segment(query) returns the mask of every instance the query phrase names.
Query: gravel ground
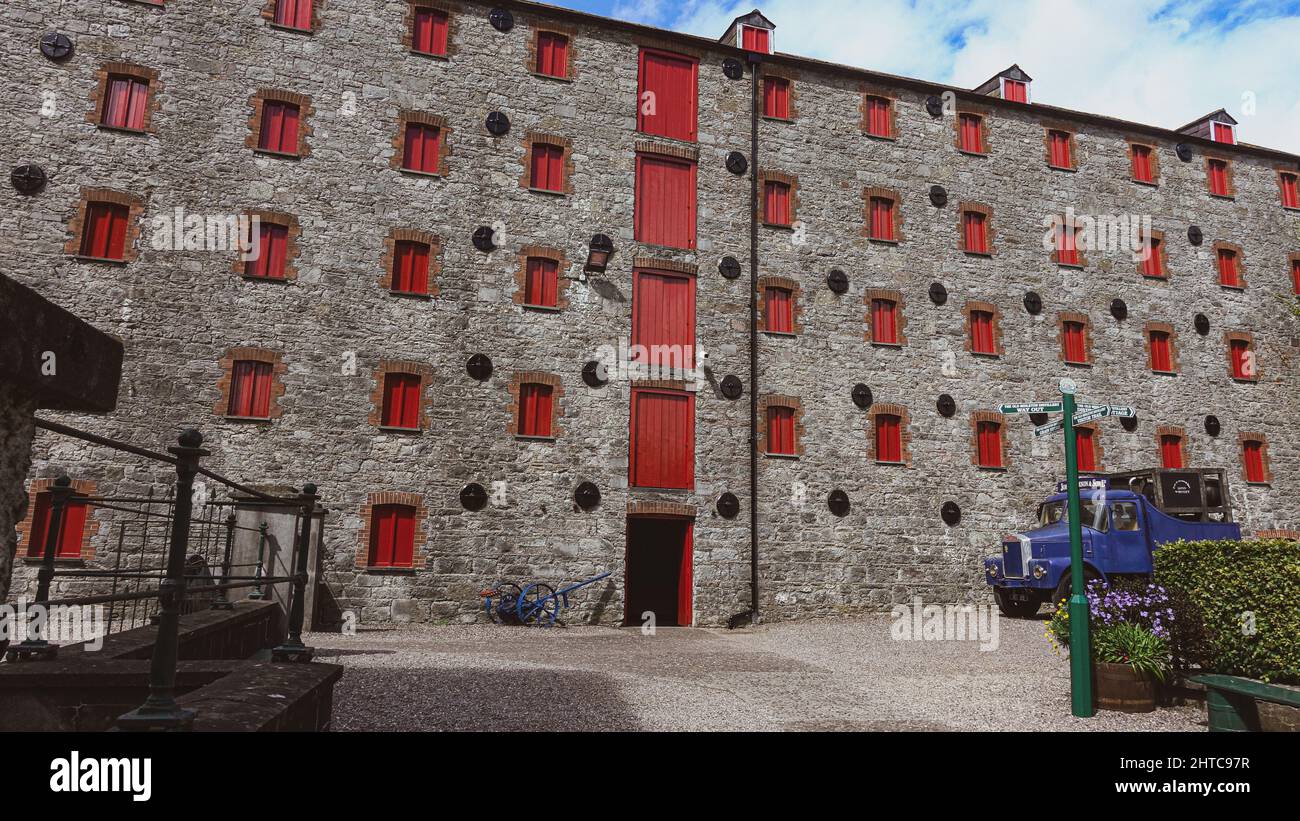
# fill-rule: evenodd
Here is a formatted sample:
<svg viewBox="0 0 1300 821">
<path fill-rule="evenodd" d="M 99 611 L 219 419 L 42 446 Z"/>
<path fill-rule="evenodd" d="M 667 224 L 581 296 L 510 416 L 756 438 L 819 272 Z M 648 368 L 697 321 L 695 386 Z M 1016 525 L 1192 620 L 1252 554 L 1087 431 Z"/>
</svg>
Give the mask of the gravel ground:
<svg viewBox="0 0 1300 821">
<path fill-rule="evenodd" d="M 1090 720 L 1070 717 L 1068 661 L 1055 655 L 1043 636 L 1044 622 L 1000 619 L 1000 647 L 983 653 L 976 642 L 891 641 L 889 616 L 878 617 L 771 624 L 743 630 L 662 629 L 652 638 L 634 630 L 593 627 L 542 630 L 488 625 L 418 626 L 359 631 L 356 635 L 314 634 L 306 641 L 317 648 L 316 660 L 343 664 L 347 670 L 335 690 L 334 729 L 347 730 L 1040 730 L 1177 731 L 1205 729 L 1204 707 L 1194 704 L 1135 715 L 1101 712 Z"/>
</svg>

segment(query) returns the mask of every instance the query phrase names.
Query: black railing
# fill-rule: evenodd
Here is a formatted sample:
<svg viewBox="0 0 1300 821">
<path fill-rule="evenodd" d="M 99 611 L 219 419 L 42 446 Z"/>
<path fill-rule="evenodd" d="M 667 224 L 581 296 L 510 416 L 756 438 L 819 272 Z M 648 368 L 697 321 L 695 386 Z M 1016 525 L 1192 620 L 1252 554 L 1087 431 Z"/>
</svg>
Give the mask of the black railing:
<svg viewBox="0 0 1300 821">
<path fill-rule="evenodd" d="M 289 586 L 287 638 L 271 652 L 274 661 L 309 661 L 313 651 L 302 642 L 313 519 L 320 513 L 314 484 L 307 484 L 297 496 L 277 496 L 240 484 L 200 465 L 207 452 L 199 431 L 188 428 L 166 455 L 38 418 L 38 428 L 176 467 L 176 479 L 164 496 L 104 497 L 76 493 L 68 476 L 60 476 L 49 489 L 49 518 L 45 528 L 35 599 L 28 607 L 48 615 L 54 607 L 107 605 L 106 633 L 152 623 L 158 626 L 151 657 L 150 694 L 142 706 L 118 718 L 118 728 L 125 730 L 189 729 L 196 712 L 180 708 L 175 699 L 180 615 L 202 608 L 231 609 L 230 590 L 253 588 L 249 600 L 265 599 L 265 589 L 282 583 Z M 102 532 L 96 539 L 114 545 L 111 562 L 98 555 L 94 567 L 60 567 L 58 552 L 68 511 L 73 504 L 112 512 L 105 517 L 112 523 L 106 540 Z M 239 524 L 235 509 L 288 509 L 296 511 L 289 575 L 277 576 L 266 569 L 267 522 L 251 527 Z M 8 649 L 8 662 L 37 661 L 57 656 L 59 646 L 48 639 L 49 619 L 33 618 L 24 641 Z M 258 555 L 256 563 L 233 563 L 233 551 L 238 531 L 258 533 Z M 195 476 L 204 475 L 233 495 L 230 500 L 194 500 Z"/>
</svg>

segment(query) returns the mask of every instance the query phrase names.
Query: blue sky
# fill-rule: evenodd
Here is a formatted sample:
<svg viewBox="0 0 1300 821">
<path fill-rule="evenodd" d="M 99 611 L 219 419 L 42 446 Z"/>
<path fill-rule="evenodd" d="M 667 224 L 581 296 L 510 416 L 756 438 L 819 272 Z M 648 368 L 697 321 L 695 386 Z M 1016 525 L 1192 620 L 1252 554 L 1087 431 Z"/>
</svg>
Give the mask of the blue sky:
<svg viewBox="0 0 1300 821">
<path fill-rule="evenodd" d="M 553 4 L 705 36 L 719 37 L 733 18 L 758 6 L 776 25 L 777 50 L 971 88 L 1014 62 L 1034 77 L 1035 101 L 1173 128 L 1222 107 L 1241 121 L 1239 139 L 1300 154 L 1300 0 L 921 0 L 742 0 L 547 0 Z"/>
</svg>

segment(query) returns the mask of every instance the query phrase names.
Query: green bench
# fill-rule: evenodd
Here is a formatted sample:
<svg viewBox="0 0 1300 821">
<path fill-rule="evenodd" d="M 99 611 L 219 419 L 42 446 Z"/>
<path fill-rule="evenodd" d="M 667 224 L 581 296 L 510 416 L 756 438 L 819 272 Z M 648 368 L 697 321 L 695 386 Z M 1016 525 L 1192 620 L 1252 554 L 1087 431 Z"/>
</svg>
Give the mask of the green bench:
<svg viewBox="0 0 1300 821">
<path fill-rule="evenodd" d="M 1245 678 L 1219 674 L 1210 674 L 1192 677 L 1189 681 L 1205 686 L 1207 691 L 1206 701 L 1210 732 L 1250 732 L 1261 730 L 1256 701 L 1264 701 L 1300 708 L 1300 690 L 1293 689 Z"/>
</svg>

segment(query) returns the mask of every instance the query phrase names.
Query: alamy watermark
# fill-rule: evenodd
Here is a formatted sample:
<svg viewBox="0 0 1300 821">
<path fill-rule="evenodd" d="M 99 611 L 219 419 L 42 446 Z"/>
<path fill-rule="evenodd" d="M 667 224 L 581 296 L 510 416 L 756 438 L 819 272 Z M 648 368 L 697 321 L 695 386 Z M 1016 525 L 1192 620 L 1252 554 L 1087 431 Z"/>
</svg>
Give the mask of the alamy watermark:
<svg viewBox="0 0 1300 821">
<path fill-rule="evenodd" d="M 260 230 L 260 217 L 256 215 L 234 214 L 211 214 L 188 212 L 182 207 L 176 207 L 173 211 L 158 214 L 151 219 L 151 246 L 158 251 L 179 251 L 238 252 L 242 260 L 248 262 L 256 261 L 261 254 Z"/>
<path fill-rule="evenodd" d="M 1068 207 L 1063 215 L 1050 215 L 1043 217 L 1041 224 L 1045 229 L 1042 241 L 1043 250 L 1050 252 L 1058 249 L 1058 239 L 1062 229 L 1074 229 L 1074 246 L 1080 250 L 1090 250 L 1114 252 L 1129 251 L 1134 262 L 1144 261 L 1151 253 L 1152 218 L 1149 214 L 1085 215 L 1076 214 L 1073 207 Z"/>
<path fill-rule="evenodd" d="M 952 605 L 925 604 L 920 596 L 915 596 L 910 604 L 895 605 L 890 612 L 894 620 L 890 630 L 891 639 L 897 641 L 977 641 L 981 652 L 996 651 L 999 646 L 999 618 L 994 606 L 980 604 Z"/>
<path fill-rule="evenodd" d="M 17 605 L 7 604 L 0 605 L 0 641 L 9 641 L 11 646 L 30 639 L 42 639 L 54 644 L 84 644 L 87 651 L 97 651 L 102 649 L 104 636 L 108 633 L 103 605 L 60 605 L 48 606 L 35 603 L 29 604 L 26 597 L 18 598 Z"/>
</svg>

